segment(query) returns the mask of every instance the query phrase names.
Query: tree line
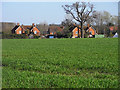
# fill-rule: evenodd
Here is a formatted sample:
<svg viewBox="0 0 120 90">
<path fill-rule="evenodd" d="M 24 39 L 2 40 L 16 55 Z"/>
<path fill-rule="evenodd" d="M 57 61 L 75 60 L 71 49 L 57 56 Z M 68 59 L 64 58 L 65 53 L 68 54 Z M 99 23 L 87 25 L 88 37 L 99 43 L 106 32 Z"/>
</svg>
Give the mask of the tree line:
<svg viewBox="0 0 120 90">
<path fill-rule="evenodd" d="M 112 26 L 118 26 L 118 16 L 112 15 L 108 12 L 106 11 L 95 11 L 94 8 L 95 6 L 92 4 L 88 2 L 76 2 L 70 5 L 63 5 L 62 7 L 64 10 L 66 14 L 66 15 L 65 19 L 57 26 L 64 26 L 63 32 L 61 33 L 62 32 L 57 32 L 57 35 L 63 37 L 67 38 L 72 36 L 72 30 L 73 30 L 75 26 L 81 26 L 80 29 L 81 29 L 80 33 L 78 29 L 78 34 L 81 33 L 81 38 L 84 38 L 85 37 L 83 33 L 84 31 L 84 26 L 88 26 L 86 25 L 88 24 L 92 25 L 95 29 L 97 34 L 103 34 L 107 36 L 105 37 L 109 37 L 110 35 L 115 33 L 116 31 L 112 30 L 114 31 L 110 32 L 109 27 Z M 2 27 L 3 33 L 9 33 L 9 34 L 11 33 L 11 29 L 15 26 L 15 23 L 2 23 Z M 46 23 L 41 23 L 36 25 L 40 30 L 43 35 L 47 32 L 50 25 L 49 25 Z"/>
<path fill-rule="evenodd" d="M 107 36 L 105 37 L 109 37 L 111 32 L 110 33 L 109 27 L 112 26 L 118 26 L 118 16 L 112 15 L 108 12 L 106 11 L 100 12 L 102 11 L 95 11 L 94 9 L 94 5 L 88 2 L 76 2 L 71 5 L 64 5 L 62 6 L 64 9 L 66 13 L 66 14 L 71 16 L 71 18 L 67 18 L 61 23 L 63 24 L 68 28 L 70 28 L 73 23 L 76 23 L 81 26 L 81 38 L 85 38 L 84 37 L 83 31 L 84 32 L 83 26 L 89 24 L 93 26 L 94 26 L 95 30 L 96 28 L 96 33 L 101 34 L 103 34 Z M 117 31 L 115 31 L 113 29 L 112 34 L 113 34 Z M 78 34 L 80 33 L 78 29 Z"/>
</svg>

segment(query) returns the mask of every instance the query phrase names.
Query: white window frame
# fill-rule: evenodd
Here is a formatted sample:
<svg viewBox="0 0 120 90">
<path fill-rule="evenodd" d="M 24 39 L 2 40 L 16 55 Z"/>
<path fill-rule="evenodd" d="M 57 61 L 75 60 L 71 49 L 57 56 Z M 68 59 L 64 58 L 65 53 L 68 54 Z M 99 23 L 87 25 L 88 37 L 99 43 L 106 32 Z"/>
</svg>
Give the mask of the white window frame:
<svg viewBox="0 0 120 90">
<path fill-rule="evenodd" d="M 34 31 L 34 34 L 37 34 L 37 31 Z"/>
<path fill-rule="evenodd" d="M 76 34 L 78 34 L 78 31 L 76 31 Z"/>
<path fill-rule="evenodd" d="M 22 34 L 22 31 L 19 31 L 19 34 Z"/>
</svg>

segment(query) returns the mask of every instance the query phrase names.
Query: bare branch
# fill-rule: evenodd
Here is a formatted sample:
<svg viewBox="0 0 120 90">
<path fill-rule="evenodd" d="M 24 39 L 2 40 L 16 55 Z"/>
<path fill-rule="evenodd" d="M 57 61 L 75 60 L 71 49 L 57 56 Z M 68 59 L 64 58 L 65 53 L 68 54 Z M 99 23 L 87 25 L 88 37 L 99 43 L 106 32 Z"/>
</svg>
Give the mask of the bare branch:
<svg viewBox="0 0 120 90">
<path fill-rule="evenodd" d="M 88 3 L 84 2 L 79 3 L 81 2 L 75 2 L 77 3 L 73 3 L 72 5 L 66 5 L 62 6 L 67 14 L 70 14 L 73 18 L 74 20 L 78 21 L 81 25 L 81 30 L 83 25 L 88 19 L 92 18 L 90 16 L 90 15 L 93 11 L 93 7 L 94 9 L 93 4 Z M 82 35 L 82 32 L 81 33 Z"/>
<path fill-rule="evenodd" d="M 63 6 L 63 7 L 67 14 L 71 14 L 74 19 L 79 22 L 82 22 L 78 19 L 80 18 L 75 17 L 74 13 L 72 12 L 72 8 L 69 7 L 71 6 L 65 5 L 66 7 Z"/>
</svg>

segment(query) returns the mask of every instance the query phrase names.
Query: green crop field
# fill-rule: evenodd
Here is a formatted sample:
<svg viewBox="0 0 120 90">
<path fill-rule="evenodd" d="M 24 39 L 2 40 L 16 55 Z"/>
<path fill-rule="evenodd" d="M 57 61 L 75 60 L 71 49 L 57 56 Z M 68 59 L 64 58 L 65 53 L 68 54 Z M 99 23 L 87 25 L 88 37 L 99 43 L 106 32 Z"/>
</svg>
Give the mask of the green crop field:
<svg viewBox="0 0 120 90">
<path fill-rule="evenodd" d="M 118 86 L 118 39 L 116 38 L 96 38 L 90 39 L 86 38 L 84 39 L 6 39 L 2 40 L 2 87 L 5 88 L 117 88 Z"/>
</svg>

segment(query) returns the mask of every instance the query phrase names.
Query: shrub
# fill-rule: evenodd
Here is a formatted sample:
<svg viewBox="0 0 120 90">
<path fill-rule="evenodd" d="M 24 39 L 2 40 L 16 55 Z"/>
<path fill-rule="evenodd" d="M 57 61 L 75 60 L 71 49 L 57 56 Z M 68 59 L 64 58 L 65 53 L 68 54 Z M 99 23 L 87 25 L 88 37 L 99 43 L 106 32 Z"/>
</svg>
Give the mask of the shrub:
<svg viewBox="0 0 120 90">
<path fill-rule="evenodd" d="M 23 34 L 19 35 L 21 34 L 2 34 L 2 39 L 27 39 L 29 37 L 27 35 Z"/>
</svg>

